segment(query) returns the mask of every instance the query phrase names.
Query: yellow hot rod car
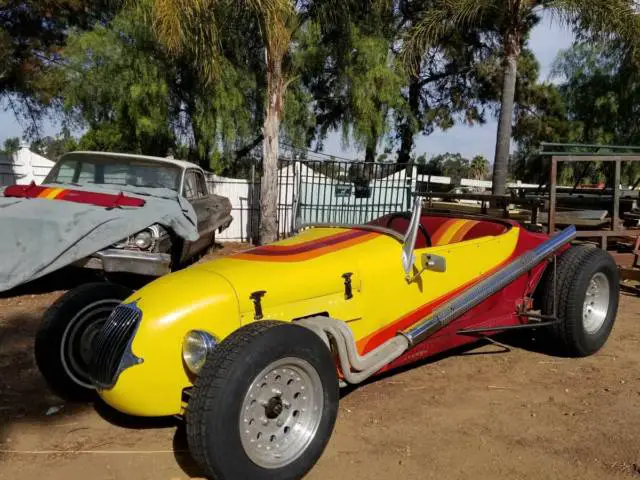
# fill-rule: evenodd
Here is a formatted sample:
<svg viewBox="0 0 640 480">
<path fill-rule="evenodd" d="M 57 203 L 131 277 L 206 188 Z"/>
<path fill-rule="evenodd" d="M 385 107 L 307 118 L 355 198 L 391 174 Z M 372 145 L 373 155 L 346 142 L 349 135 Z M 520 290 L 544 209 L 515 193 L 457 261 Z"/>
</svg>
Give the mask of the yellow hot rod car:
<svg viewBox="0 0 640 480">
<path fill-rule="evenodd" d="M 591 246 L 569 246 L 576 233 L 573 226 L 551 237 L 531 232 L 511 221 L 424 214 L 417 199 L 413 212 L 387 215 L 366 225 L 317 225 L 306 228 L 291 238 L 211 261 L 165 276 L 134 292 L 109 284 L 84 285 L 62 296 L 47 313 L 35 346 L 38 363 L 50 386 L 61 395 L 79 397 L 95 390 L 107 404 L 124 413 L 140 416 L 184 416 L 190 451 L 208 478 L 227 479 L 256 478 L 300 479 L 315 463 L 326 446 L 336 419 L 340 385 L 357 384 L 372 376 L 505 330 L 543 328 L 568 355 L 587 356 L 602 348 L 613 326 L 618 304 L 618 272 L 610 255 Z"/>
</svg>

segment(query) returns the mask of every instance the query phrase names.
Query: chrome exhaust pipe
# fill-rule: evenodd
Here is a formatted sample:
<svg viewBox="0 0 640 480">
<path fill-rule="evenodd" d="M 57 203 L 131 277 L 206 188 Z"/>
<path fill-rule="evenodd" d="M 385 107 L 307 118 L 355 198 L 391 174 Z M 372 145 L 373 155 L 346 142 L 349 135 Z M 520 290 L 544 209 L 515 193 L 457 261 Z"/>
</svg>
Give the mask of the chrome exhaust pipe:
<svg viewBox="0 0 640 480">
<path fill-rule="evenodd" d="M 400 332 L 409 342 L 409 346 L 414 346 L 446 326 L 451 322 L 482 302 L 536 266 L 553 253 L 574 239 L 576 235 L 576 226 L 570 226 L 535 248 L 519 257 L 513 262 L 494 273 L 454 299 L 437 309 L 425 318 L 407 329 Z"/>
</svg>

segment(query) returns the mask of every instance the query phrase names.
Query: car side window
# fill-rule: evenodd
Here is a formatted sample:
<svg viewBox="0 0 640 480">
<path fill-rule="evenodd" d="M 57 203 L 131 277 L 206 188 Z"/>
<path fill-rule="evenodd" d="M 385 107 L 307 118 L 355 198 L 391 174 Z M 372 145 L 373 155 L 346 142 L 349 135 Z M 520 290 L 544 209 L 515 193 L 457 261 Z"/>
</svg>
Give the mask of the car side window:
<svg viewBox="0 0 640 480">
<path fill-rule="evenodd" d="M 202 172 L 199 171 L 195 173 L 197 179 L 198 191 L 198 196 L 203 197 L 207 196 L 209 194 L 205 178 Z"/>
<path fill-rule="evenodd" d="M 193 199 L 198 197 L 198 184 L 196 176 L 194 171 L 191 170 L 186 172 L 184 187 L 184 197 L 188 199 Z"/>
<path fill-rule="evenodd" d="M 77 166 L 77 161 L 66 161 L 61 163 L 55 178 L 54 181 L 61 183 L 73 182 L 73 180 Z"/>
</svg>

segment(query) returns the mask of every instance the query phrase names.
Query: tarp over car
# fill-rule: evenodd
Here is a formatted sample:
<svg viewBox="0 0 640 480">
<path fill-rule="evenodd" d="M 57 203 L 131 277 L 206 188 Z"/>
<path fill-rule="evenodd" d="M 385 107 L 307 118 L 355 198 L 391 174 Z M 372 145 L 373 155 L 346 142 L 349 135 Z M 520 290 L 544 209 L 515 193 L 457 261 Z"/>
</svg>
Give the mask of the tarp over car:
<svg viewBox="0 0 640 480">
<path fill-rule="evenodd" d="M 145 203 L 142 207 L 126 207 L 108 208 L 62 200 L 52 200 L 41 198 L 13 198 L 4 196 L 4 189 L 0 189 L 0 291 L 5 291 L 69 265 L 157 223 L 173 231 L 177 235 L 189 241 L 198 240 L 198 233 L 196 215 L 190 203 L 170 189 L 91 185 L 90 188 L 77 185 L 53 184 L 47 186 L 101 192 L 116 195 L 123 194 L 144 199 Z"/>
</svg>

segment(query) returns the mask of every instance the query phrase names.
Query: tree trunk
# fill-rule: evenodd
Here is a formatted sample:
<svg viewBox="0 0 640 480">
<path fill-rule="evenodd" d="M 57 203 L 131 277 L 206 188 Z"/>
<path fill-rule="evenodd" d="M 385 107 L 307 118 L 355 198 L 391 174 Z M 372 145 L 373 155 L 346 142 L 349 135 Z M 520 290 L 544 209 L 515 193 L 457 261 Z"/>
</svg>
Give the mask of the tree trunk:
<svg viewBox="0 0 640 480">
<path fill-rule="evenodd" d="M 494 163 L 492 193 L 500 195 L 506 193 L 506 184 L 512 132 L 514 106 L 517 75 L 517 61 L 519 54 L 519 42 L 515 35 L 511 35 L 507 34 L 505 41 L 504 73 L 502 95 L 497 135 L 497 139 Z"/>
<path fill-rule="evenodd" d="M 269 58 L 267 64 L 267 99 L 266 112 L 263 130 L 263 173 L 261 187 L 261 196 L 260 203 L 261 211 L 259 235 L 260 244 L 270 243 L 277 240 L 278 236 L 277 208 L 278 196 L 278 171 L 279 137 L 281 114 L 284 92 L 284 80 L 282 72 L 282 58 Z"/>
<path fill-rule="evenodd" d="M 376 145 L 375 142 L 371 142 L 366 146 L 365 155 L 365 162 L 367 162 L 371 163 L 375 162 L 376 149 Z"/>
<path fill-rule="evenodd" d="M 412 74 L 409 79 L 408 103 L 410 112 L 404 123 L 400 128 L 401 144 L 398 153 L 397 164 L 405 164 L 410 162 L 411 154 L 414 144 L 414 137 L 416 133 L 416 129 L 417 119 L 420 118 L 420 91 L 419 72 L 416 74 Z"/>
</svg>

